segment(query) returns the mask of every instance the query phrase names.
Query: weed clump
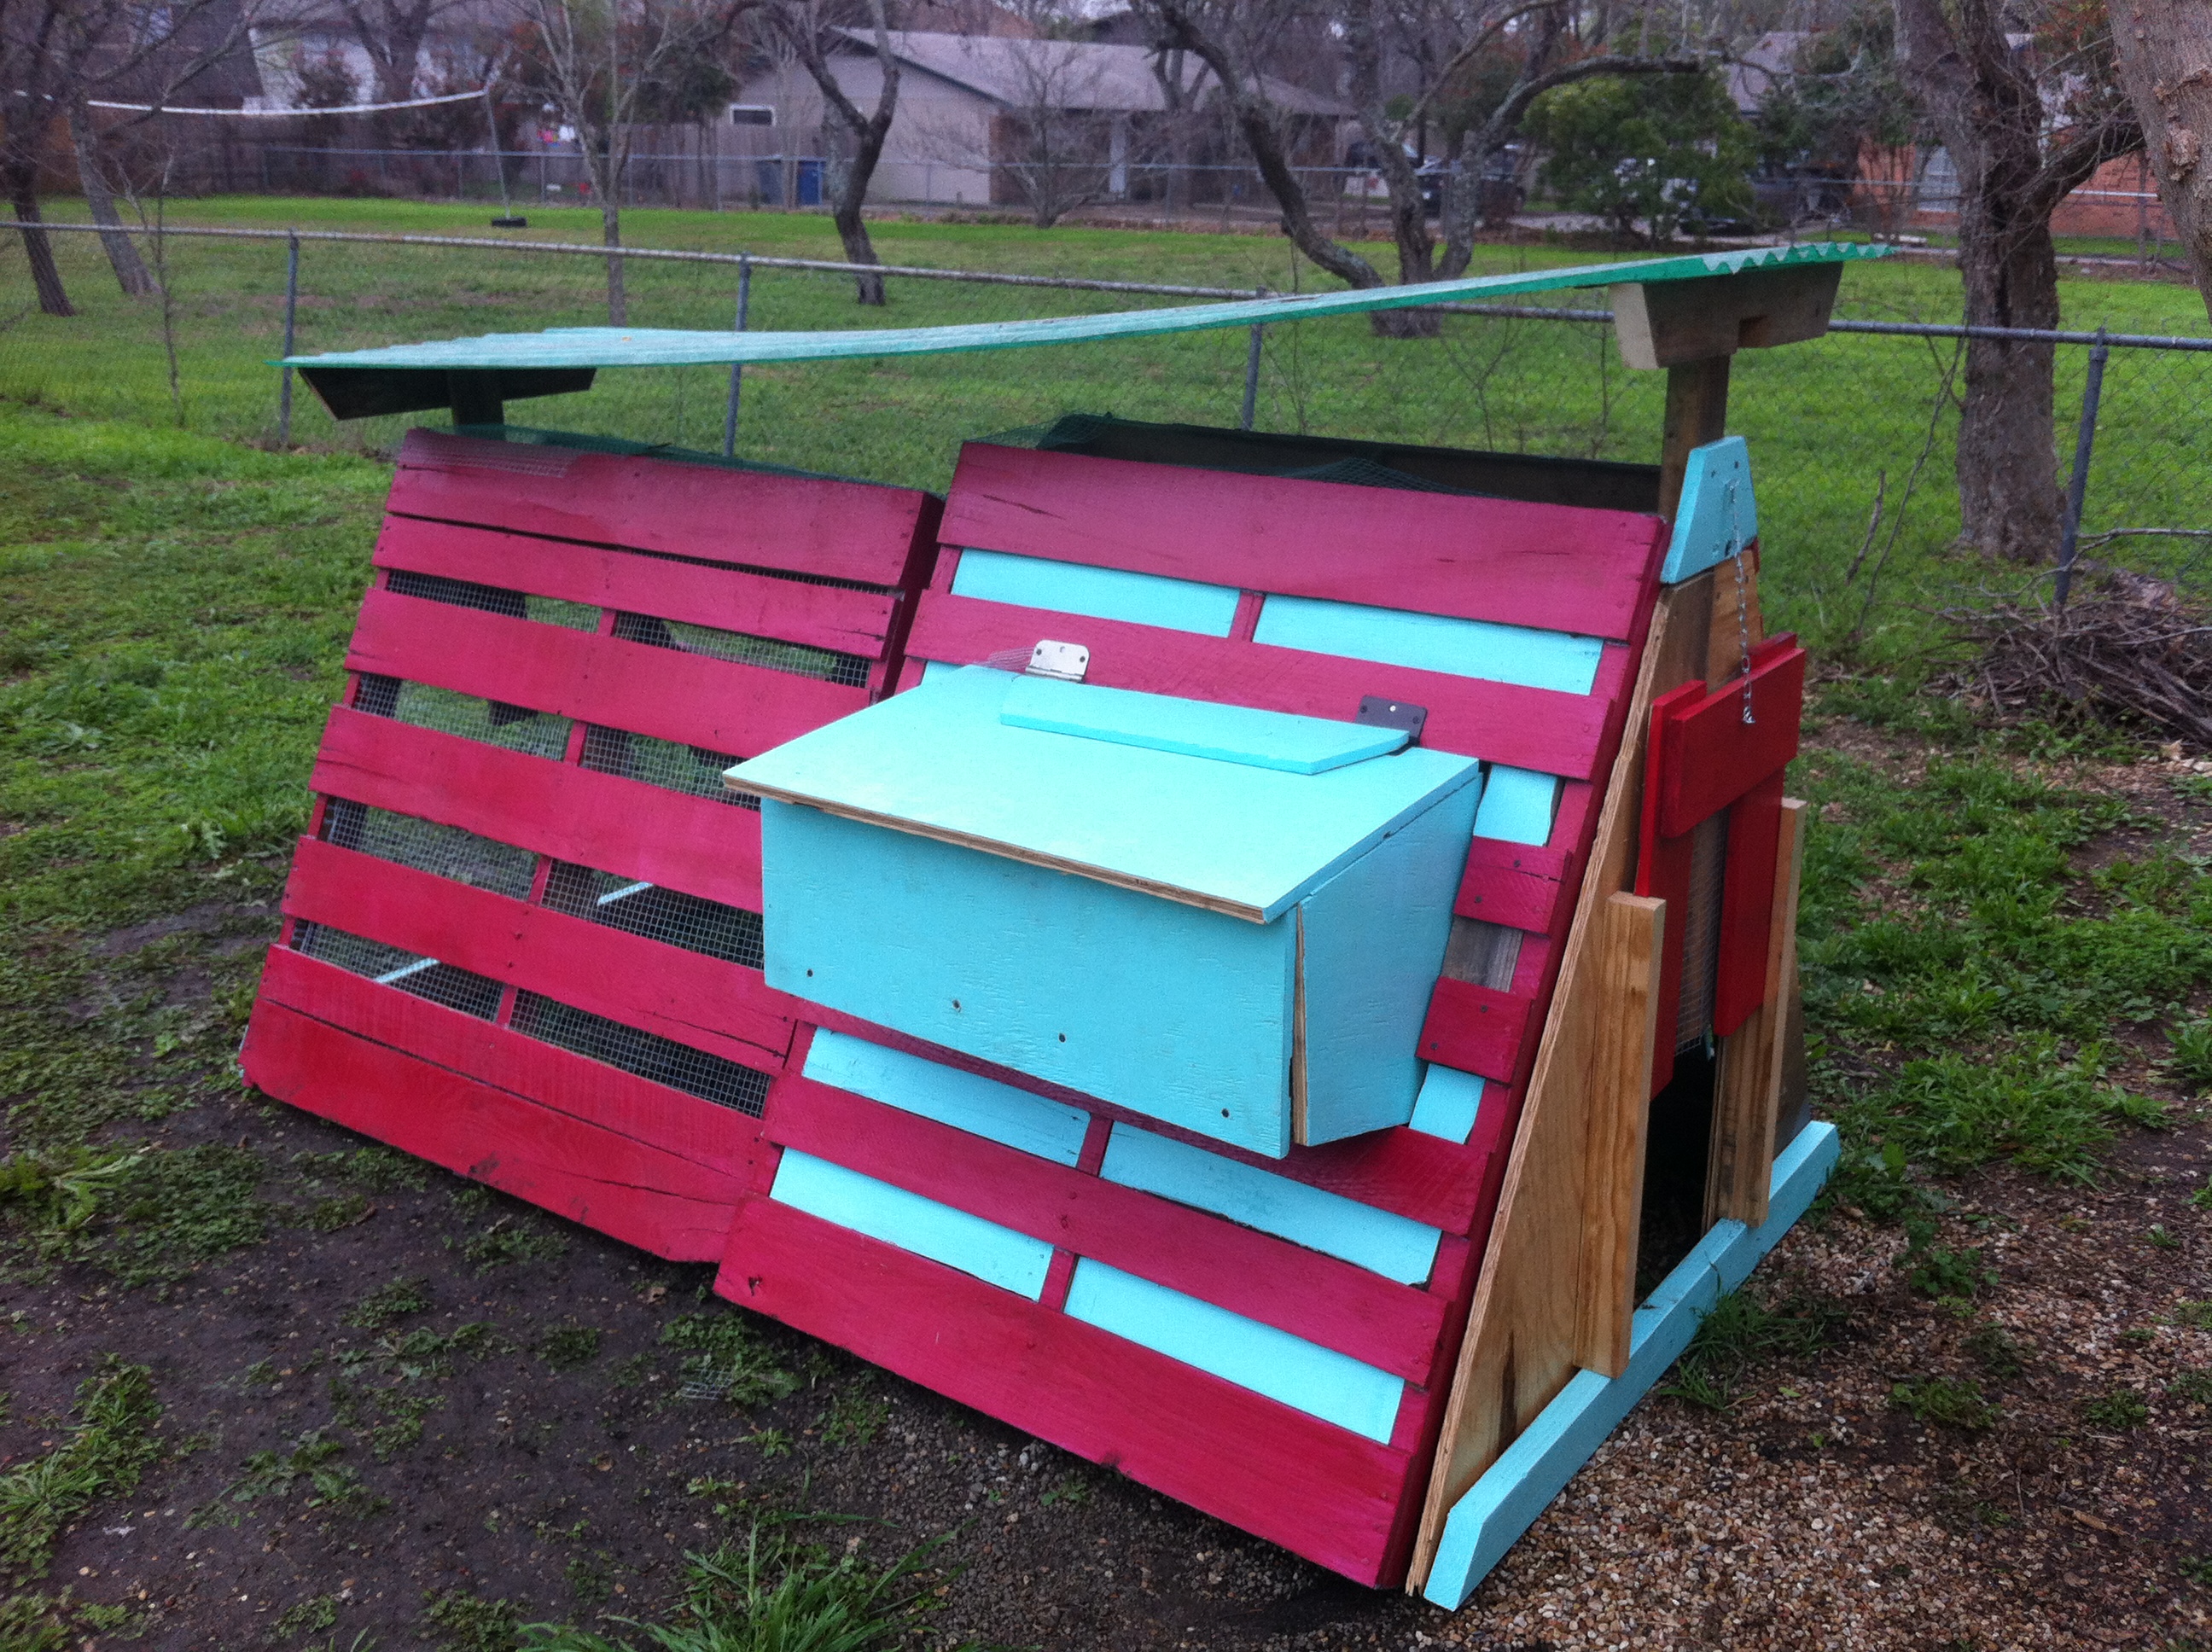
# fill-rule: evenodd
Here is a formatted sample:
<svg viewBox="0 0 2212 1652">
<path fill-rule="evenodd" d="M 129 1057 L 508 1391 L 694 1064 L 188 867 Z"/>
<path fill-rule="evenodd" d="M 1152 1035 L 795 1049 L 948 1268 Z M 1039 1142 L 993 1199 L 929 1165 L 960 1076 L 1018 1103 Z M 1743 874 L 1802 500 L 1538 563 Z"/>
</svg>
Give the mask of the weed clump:
<svg viewBox="0 0 2212 1652">
<path fill-rule="evenodd" d="M 687 1399 L 717 1399 L 744 1409 L 783 1399 L 796 1390 L 800 1382 L 796 1374 L 780 1364 L 744 1319 L 734 1312 L 681 1315 L 663 1329 L 662 1345 L 687 1353 L 680 1369 L 681 1396 Z"/>
<path fill-rule="evenodd" d="M 1974 1432 L 1988 1427 L 1997 1418 L 1998 1412 L 1972 1381 L 1930 1377 L 1893 1384 L 1890 1403 L 1893 1408 L 1908 1412 L 1919 1422 Z"/>
<path fill-rule="evenodd" d="M 1754 1366 L 1765 1359 L 1808 1357 L 1832 1344 L 1848 1312 L 1831 1299 L 1797 1293 L 1771 1308 L 1741 1290 L 1723 1299 L 1704 1320 L 1675 1369 L 1674 1378 L 1661 1392 L 1711 1410 L 1724 1411 L 1735 1402 L 1742 1382 Z"/>
<path fill-rule="evenodd" d="M 0 1475 L 0 1578 L 27 1579 L 43 1575 L 51 1560 L 52 1546 L 62 1529 L 99 1500 L 135 1489 L 146 1468 L 162 1456 L 164 1449 L 153 1434 L 162 1412 L 146 1366 L 125 1364 L 110 1355 L 100 1371 L 79 1386 L 75 1410 L 78 1418 L 56 1449 Z"/>
</svg>

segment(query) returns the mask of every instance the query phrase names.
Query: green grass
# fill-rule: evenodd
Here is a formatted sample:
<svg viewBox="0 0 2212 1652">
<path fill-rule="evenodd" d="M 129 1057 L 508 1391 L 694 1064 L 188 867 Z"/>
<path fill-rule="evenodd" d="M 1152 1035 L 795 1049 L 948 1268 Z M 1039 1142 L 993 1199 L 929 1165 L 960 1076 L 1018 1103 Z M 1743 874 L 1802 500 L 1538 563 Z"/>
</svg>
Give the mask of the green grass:
<svg viewBox="0 0 2212 1652">
<path fill-rule="evenodd" d="M 48 1567 L 54 1542 L 65 1527 L 97 1502 L 135 1488 L 145 1469 L 165 1454 L 154 1431 L 163 1411 L 153 1388 L 149 1368 L 125 1363 L 112 1356 L 78 1389 L 74 1417 L 60 1445 L 0 1475 L 0 1582 L 40 1577 Z"/>
<path fill-rule="evenodd" d="M 1949 471 L 1953 417 L 1943 416 L 1893 551 L 1884 548 L 1928 436 L 1948 349 L 1908 339 L 1834 338 L 1737 358 L 1731 427 L 1750 438 L 1759 484 L 1771 616 L 1832 651 L 1851 641 L 1874 658 L 1899 658 L 1931 635 L 1916 595 L 1946 577 L 1958 513 Z M 1224 424 L 1237 415 L 1246 346 L 1243 334 L 1227 331 L 1164 339 L 899 361 L 757 367 L 745 374 L 741 452 L 770 461 L 941 489 L 961 440 L 1041 423 L 1070 409 Z M 1602 328 L 1455 318 L 1438 343 L 1376 341 L 1361 317 L 1270 330 L 1258 405 L 1261 428 L 1644 460 L 1656 459 L 1663 394 L 1661 375 L 1627 374 Z M 173 404 L 158 304 L 121 296 L 92 237 L 56 237 L 82 317 L 66 321 L 28 313 L 0 337 L 0 396 L 260 441 L 274 437 L 283 260 L 281 243 L 169 241 L 180 379 Z M 316 351 L 476 333 L 605 322 L 603 264 L 574 257 L 307 243 L 298 349 Z M 1330 286 L 1277 237 L 890 221 L 875 231 L 887 262 L 1240 288 Z M 2087 528 L 2212 525 L 2212 500 L 2195 459 L 2212 436 L 2212 360 L 2121 351 L 2110 367 Z M 1176 300 L 895 281 L 888 313 L 860 310 L 842 277 L 763 270 L 754 280 L 752 325 L 765 329 L 930 325 L 1104 310 Z M 718 449 L 727 374 L 697 368 L 609 373 L 591 393 L 516 405 L 529 423 Z M 178 204 L 176 223 L 483 234 L 482 207 L 404 203 L 224 197 Z M 626 234 L 636 245 L 828 258 L 840 254 L 828 221 L 816 214 L 641 212 L 627 215 Z M 2193 290 L 2164 282 L 2063 282 L 2068 325 L 2202 334 L 2204 312 Z M 733 316 L 733 270 L 630 261 L 631 318 L 638 325 L 725 328 Z M 1842 313 L 1885 319 L 1955 319 L 1960 290 L 1953 271 L 1902 261 L 1845 270 Z M 335 425 L 302 386 L 295 405 L 295 440 L 321 450 L 388 452 L 410 417 Z M 1595 255 L 1556 246 L 1479 247 L 1476 273 L 1590 262 Z M 591 240 L 597 228 L 580 209 L 532 210 L 524 240 Z M 2062 351 L 2055 449 L 2070 455 L 2084 351 Z M 2132 540 L 2109 554 L 2169 571 L 2193 556 L 2196 541 Z M 1880 484 L 1889 512 L 1869 563 L 1882 570 L 1870 608 L 1868 575 L 1849 579 Z M 0 269 L 21 252 L 0 240 Z"/>
<path fill-rule="evenodd" d="M 1982 1394 L 1978 1386 L 1969 1380 L 1929 1377 L 1893 1384 L 1889 1401 L 1893 1408 L 1909 1413 L 1920 1422 L 1967 1431 L 1976 1431 L 1987 1428 L 1997 1419 L 1998 1411 Z"/>
<path fill-rule="evenodd" d="M 1738 1291 L 1725 1297 L 1706 1315 L 1662 1392 L 1717 1412 L 1733 1406 L 1747 1378 L 1757 1365 L 1769 1359 L 1808 1357 L 1832 1343 L 1847 1314 L 1833 1301 L 1799 1295 L 1770 1307 L 1747 1291 Z"/>
</svg>

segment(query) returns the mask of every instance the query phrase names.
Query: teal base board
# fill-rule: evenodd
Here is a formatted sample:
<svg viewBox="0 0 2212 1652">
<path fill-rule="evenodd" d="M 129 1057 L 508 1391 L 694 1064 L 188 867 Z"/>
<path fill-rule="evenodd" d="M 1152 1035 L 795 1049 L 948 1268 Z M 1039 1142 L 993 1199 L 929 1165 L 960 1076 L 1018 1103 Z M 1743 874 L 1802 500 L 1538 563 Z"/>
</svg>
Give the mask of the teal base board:
<svg viewBox="0 0 2212 1652">
<path fill-rule="evenodd" d="M 1455 1610 L 1688 1345 L 1703 1318 L 1747 1278 L 1756 1264 L 1804 1213 L 1840 1157 L 1835 1127 L 1818 1121 L 1807 1125 L 1774 1162 L 1768 1219 L 1755 1230 L 1735 1220 L 1720 1221 L 1633 1315 L 1630 1363 L 1616 1379 L 1582 1370 L 1452 1508 L 1423 1594 L 1433 1604 Z"/>
</svg>

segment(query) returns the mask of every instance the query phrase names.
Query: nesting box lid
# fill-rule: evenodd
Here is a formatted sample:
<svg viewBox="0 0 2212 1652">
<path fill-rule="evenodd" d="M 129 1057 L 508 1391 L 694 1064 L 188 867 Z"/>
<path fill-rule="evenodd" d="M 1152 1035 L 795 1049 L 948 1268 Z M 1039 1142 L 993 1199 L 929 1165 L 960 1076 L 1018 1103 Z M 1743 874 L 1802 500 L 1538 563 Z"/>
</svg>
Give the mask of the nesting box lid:
<svg viewBox="0 0 2212 1652">
<path fill-rule="evenodd" d="M 952 672 L 775 748 L 728 771 L 728 783 L 741 790 L 1044 865 L 1256 922 L 1270 921 L 1439 798 L 1480 780 L 1475 760 L 1408 746 L 1401 731 L 1066 683 L 974 667 Z"/>
</svg>

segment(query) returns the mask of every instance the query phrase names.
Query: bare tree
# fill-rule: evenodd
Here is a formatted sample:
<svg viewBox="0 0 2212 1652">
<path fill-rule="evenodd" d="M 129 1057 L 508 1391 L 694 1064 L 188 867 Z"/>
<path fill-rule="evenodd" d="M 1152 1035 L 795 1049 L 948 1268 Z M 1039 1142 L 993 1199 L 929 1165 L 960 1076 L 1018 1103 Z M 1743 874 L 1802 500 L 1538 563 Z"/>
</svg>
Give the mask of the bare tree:
<svg viewBox="0 0 2212 1652">
<path fill-rule="evenodd" d="M 1974 326 L 2053 330 L 2061 319 L 2051 217 L 2060 203 L 2106 161 L 2141 148 L 2141 128 L 2113 83 L 2108 39 L 2100 30 L 2074 40 L 2051 33 L 2022 44 L 2021 23 L 2063 21 L 2079 14 L 2054 8 L 2039 18 L 2001 0 L 1894 0 L 1900 74 L 1950 155 L 1958 179 L 1960 255 L 1966 324 Z M 2061 505 L 2052 435 L 2054 346 L 2002 337 L 1969 340 L 1957 455 L 1963 538 L 1990 556 L 2031 562 L 2051 554 L 2059 541 Z"/>
<path fill-rule="evenodd" d="M 875 107 L 865 114 L 839 83 L 833 55 L 853 44 L 851 36 L 837 25 L 832 0 L 768 0 L 769 14 L 818 88 L 826 106 L 844 129 L 851 150 L 840 171 L 833 216 L 848 262 L 868 266 L 878 264 L 861 211 L 895 114 L 901 68 L 892 48 L 885 0 L 868 0 L 867 10 L 878 77 Z M 856 299 L 860 304 L 881 306 L 886 300 L 882 276 L 866 272 L 856 278 Z"/>
<path fill-rule="evenodd" d="M 155 282 L 123 224 L 115 203 L 115 191 L 108 174 L 100 134 L 82 96 L 70 108 L 68 118 L 80 182 L 92 220 L 99 226 L 99 238 L 123 293 L 131 296 L 143 296 L 154 291 Z"/>
<path fill-rule="evenodd" d="M 337 0 L 337 9 L 348 29 L 369 59 L 375 80 L 375 101 L 401 102 L 416 97 L 423 46 L 437 20 L 465 3 L 467 0 Z M 378 118 L 389 130 L 396 130 L 406 113 L 395 110 Z"/>
<path fill-rule="evenodd" d="M 2181 236 L 2200 289 L 2212 312 L 2212 155 L 2206 152 L 2212 144 L 2212 11 L 2200 0 L 2112 0 L 2113 31 L 2120 80 L 2142 128 L 2161 197 Z"/>
</svg>

